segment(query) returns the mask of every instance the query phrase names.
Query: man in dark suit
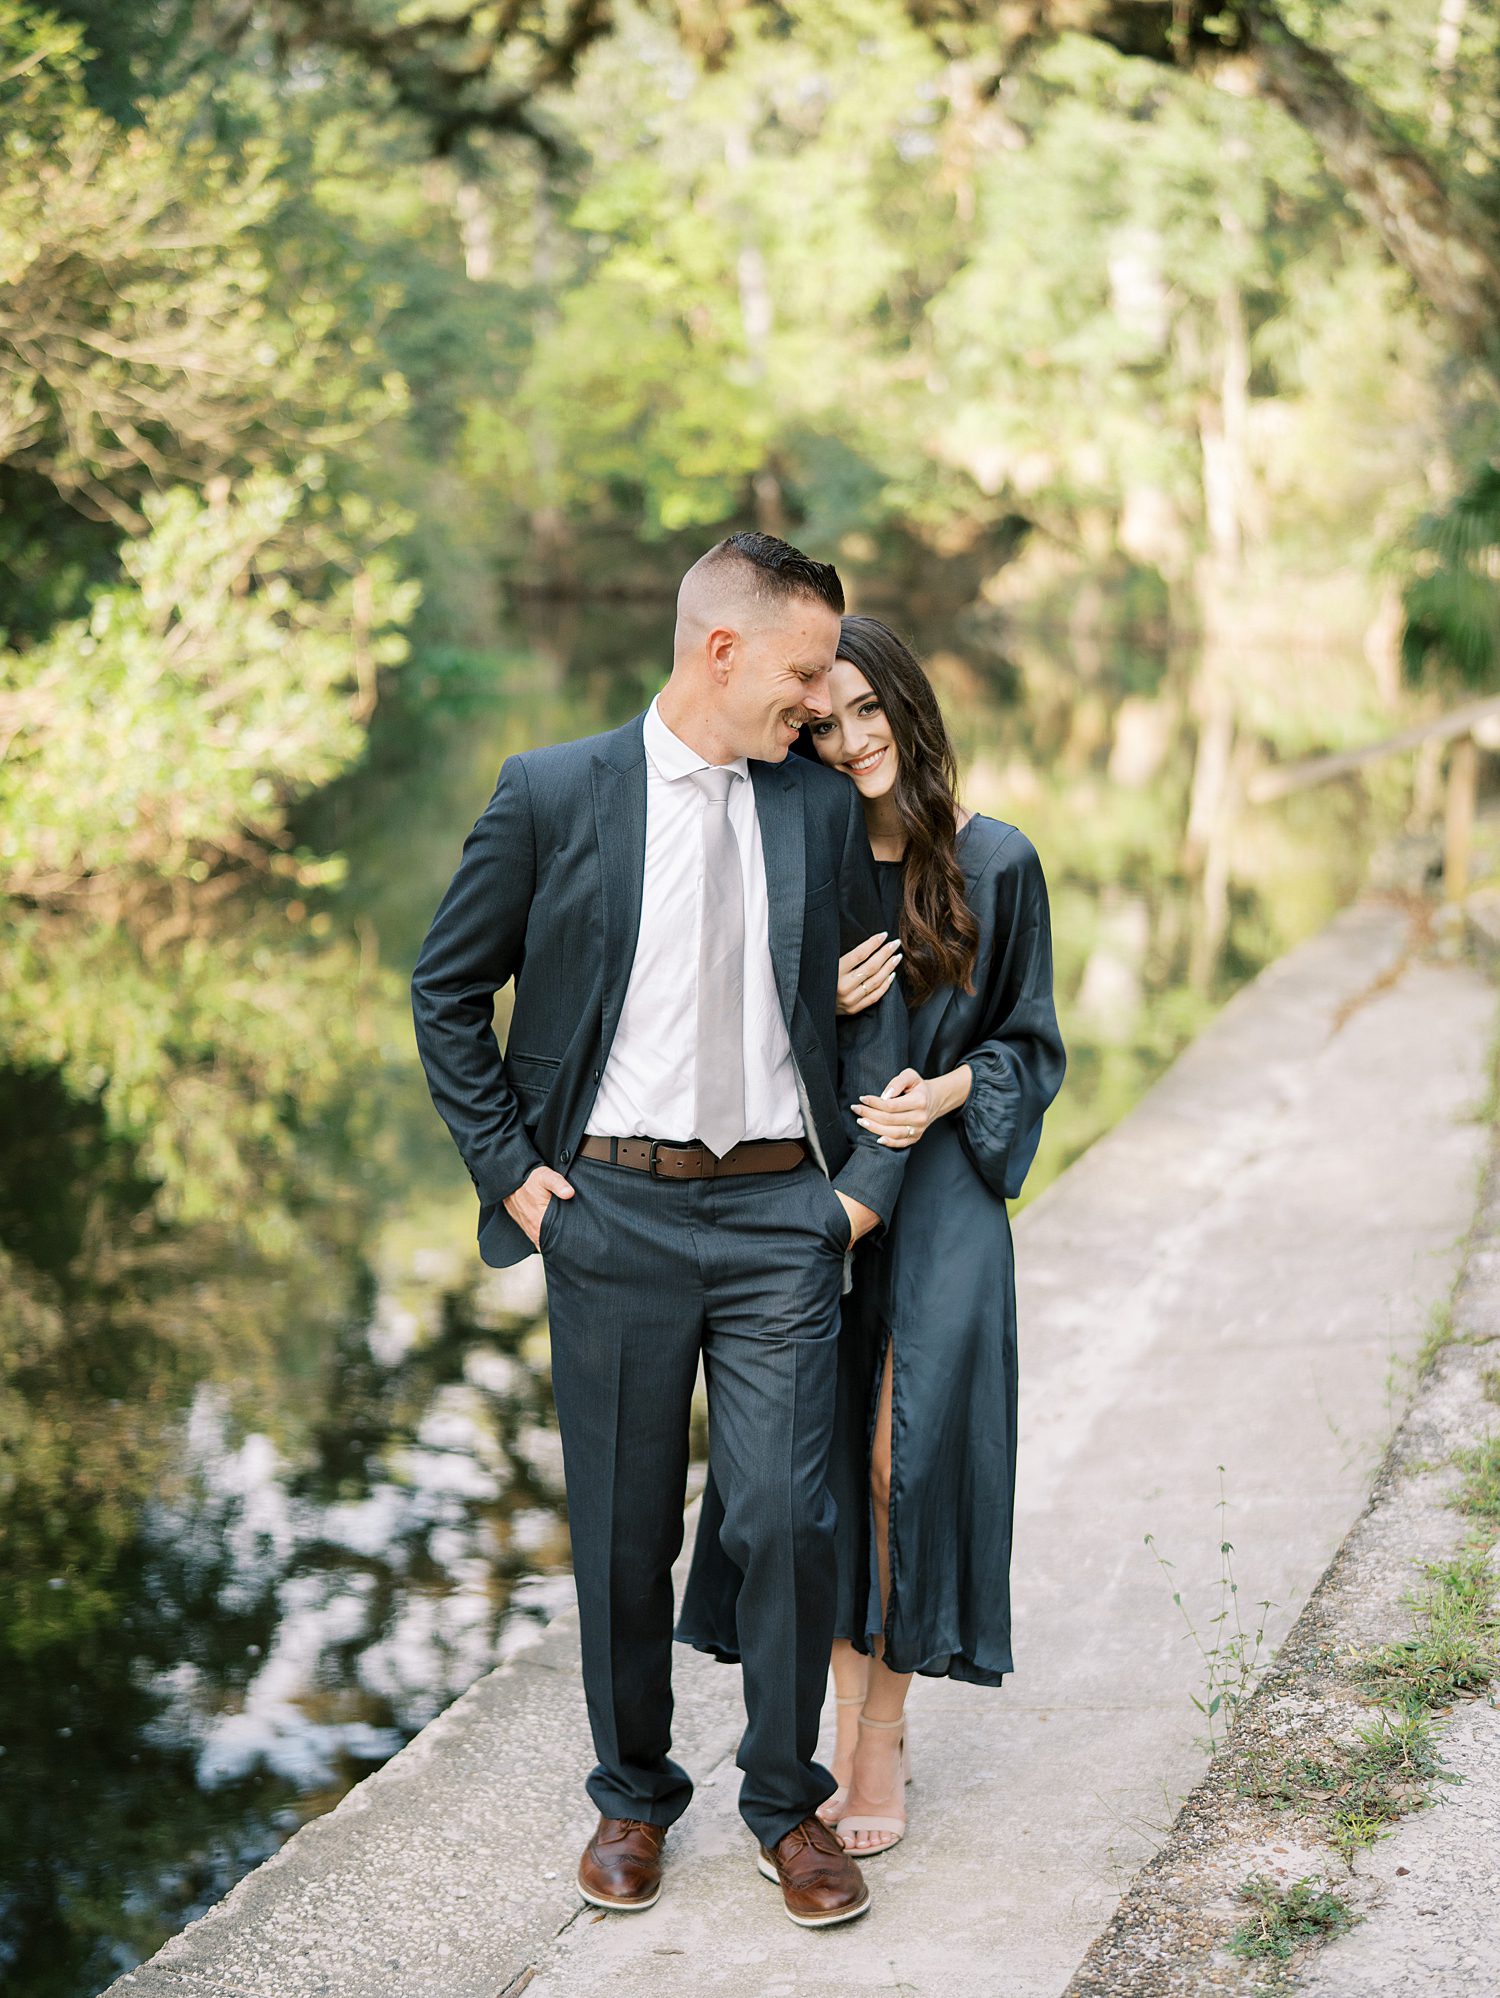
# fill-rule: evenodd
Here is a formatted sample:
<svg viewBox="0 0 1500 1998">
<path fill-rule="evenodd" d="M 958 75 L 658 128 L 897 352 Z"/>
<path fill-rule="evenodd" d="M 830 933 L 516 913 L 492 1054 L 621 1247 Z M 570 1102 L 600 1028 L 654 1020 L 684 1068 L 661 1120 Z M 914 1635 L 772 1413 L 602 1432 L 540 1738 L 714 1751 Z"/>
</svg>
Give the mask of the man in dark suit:
<svg viewBox="0 0 1500 1998">
<path fill-rule="evenodd" d="M 859 1128 L 851 1105 L 886 1086 L 906 1060 L 905 1010 L 895 986 L 878 1006 L 835 1023 L 838 953 L 880 926 L 874 871 L 855 787 L 790 748 L 804 722 L 826 714 L 844 596 L 835 571 L 766 535 L 741 534 L 717 545 L 688 572 L 679 592 L 672 678 L 645 715 L 610 733 L 509 758 L 434 920 L 412 978 L 417 1040 L 430 1086 L 480 1196 L 480 1252 L 497 1267 L 540 1249 L 548 1281 L 553 1383 L 563 1445 L 586 1692 L 598 1763 L 587 1786 L 602 1816 L 580 1864 L 579 1888 L 596 1906 L 643 1909 L 660 1894 L 662 1840 L 692 1791 L 670 1756 L 672 1563 L 681 1546 L 690 1403 L 701 1353 L 709 1393 L 711 1461 L 725 1505 L 723 1540 L 745 1577 L 738 1605 L 746 1708 L 741 1809 L 793 1921 L 818 1927 L 863 1913 L 869 1894 L 856 1866 L 815 1813 L 835 1784 L 814 1758 L 834 1609 L 832 1503 L 826 1488 L 841 1290 L 852 1242 L 890 1216 L 905 1158 Z M 503 1061 L 492 1027 L 495 992 L 513 978 L 517 989 Z"/>
</svg>

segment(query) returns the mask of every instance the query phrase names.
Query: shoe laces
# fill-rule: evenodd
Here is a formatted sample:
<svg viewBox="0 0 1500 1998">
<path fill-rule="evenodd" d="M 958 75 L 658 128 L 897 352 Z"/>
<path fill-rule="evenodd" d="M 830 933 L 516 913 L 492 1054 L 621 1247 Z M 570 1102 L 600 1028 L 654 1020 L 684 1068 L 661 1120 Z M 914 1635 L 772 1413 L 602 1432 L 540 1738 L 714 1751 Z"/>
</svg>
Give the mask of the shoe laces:
<svg viewBox="0 0 1500 1998">
<path fill-rule="evenodd" d="M 841 1856 L 846 1849 L 837 1832 L 814 1815 L 798 1825 L 787 1836 L 810 1849 L 832 1857 Z"/>
</svg>

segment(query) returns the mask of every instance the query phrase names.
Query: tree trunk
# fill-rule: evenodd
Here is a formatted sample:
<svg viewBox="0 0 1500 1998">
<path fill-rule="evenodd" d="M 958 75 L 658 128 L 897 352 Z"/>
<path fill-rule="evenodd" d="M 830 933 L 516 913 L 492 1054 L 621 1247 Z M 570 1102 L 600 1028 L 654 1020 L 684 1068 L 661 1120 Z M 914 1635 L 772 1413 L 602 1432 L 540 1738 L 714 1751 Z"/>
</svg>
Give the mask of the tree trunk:
<svg viewBox="0 0 1500 1998">
<path fill-rule="evenodd" d="M 1500 371 L 1500 234 L 1479 203 L 1449 190 L 1438 166 L 1401 135 L 1394 122 L 1350 81 L 1326 53 L 1295 35 L 1271 0 L 1057 0 L 1035 0 L 1003 11 L 1004 58 L 1008 61 L 1071 30 L 1101 41 L 1123 54 L 1190 70 L 1227 88 L 1266 97 L 1280 104 L 1315 142 L 1328 171 L 1430 305 L 1447 320 L 1464 348 Z"/>
<path fill-rule="evenodd" d="M 1327 56 L 1294 36 L 1270 6 L 1248 5 L 1261 92 L 1279 102 L 1312 138 L 1352 205 L 1376 228 L 1394 260 L 1406 271 L 1424 297 L 1451 323 L 1466 350 L 1495 361 L 1500 334 L 1500 244 L 1492 227 L 1444 187 L 1435 166 L 1401 138 L 1382 113 L 1353 87 Z"/>
<path fill-rule="evenodd" d="M 1444 835 L 1444 896 L 1450 902 L 1462 901 L 1468 888 L 1477 784 L 1478 754 L 1472 736 L 1465 736 L 1455 742 L 1449 762 Z"/>
<path fill-rule="evenodd" d="M 1196 570 L 1202 648 L 1191 699 L 1199 724 L 1183 854 L 1184 869 L 1197 881 L 1198 901 L 1189 966 L 1190 984 L 1203 993 L 1211 989 L 1228 926 L 1232 843 L 1243 784 L 1244 745 L 1239 735 L 1236 697 L 1238 608 L 1243 599 L 1247 517 L 1255 512 L 1249 449 L 1250 367 L 1248 329 L 1238 285 L 1228 280 L 1215 300 L 1215 350 L 1199 364 L 1206 379 L 1199 403 L 1201 478 L 1207 547 Z M 1228 210 L 1219 218 L 1226 235 L 1233 239 L 1244 225 Z M 1182 329 L 1192 347 L 1191 320 Z"/>
<path fill-rule="evenodd" d="M 775 328 L 775 311 L 767 263 L 756 234 L 753 211 L 748 198 L 736 203 L 739 244 L 736 262 L 737 290 L 750 379 L 759 386 L 764 385 L 768 367 L 769 349 Z M 783 484 L 774 450 L 770 449 L 751 481 L 757 530 L 785 539 L 788 529 Z M 754 153 L 750 133 L 746 127 L 730 126 L 724 135 L 724 156 L 732 181 L 744 190 L 753 167 Z"/>
<path fill-rule="evenodd" d="M 1451 129 L 1453 117 L 1451 91 L 1467 8 L 1467 0 L 1442 0 L 1433 53 L 1435 88 L 1429 119 L 1429 129 L 1434 139 L 1443 140 Z"/>
<path fill-rule="evenodd" d="M 542 409 L 533 409 L 526 428 L 532 463 L 529 520 L 532 553 L 538 575 L 551 588 L 568 594 L 577 584 L 573 526 L 561 496 L 561 455 L 553 427 Z M 534 195 L 534 229 L 531 259 L 531 280 L 543 302 L 535 319 L 534 338 L 539 346 L 545 342 L 550 325 L 557 318 L 557 275 L 560 261 L 557 223 L 549 189 L 539 182 Z"/>
</svg>

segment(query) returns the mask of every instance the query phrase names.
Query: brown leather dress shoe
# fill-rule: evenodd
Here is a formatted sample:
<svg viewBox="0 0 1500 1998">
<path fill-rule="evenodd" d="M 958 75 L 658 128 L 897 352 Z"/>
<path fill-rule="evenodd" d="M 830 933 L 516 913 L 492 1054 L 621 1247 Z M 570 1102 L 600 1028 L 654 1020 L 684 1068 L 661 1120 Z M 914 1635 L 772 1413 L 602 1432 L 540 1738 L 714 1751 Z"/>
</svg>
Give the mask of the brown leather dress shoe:
<svg viewBox="0 0 1500 1998">
<path fill-rule="evenodd" d="M 667 1828 L 632 1818 L 619 1819 L 602 1817 L 580 1860 L 577 1878 L 579 1890 L 586 1902 L 601 1908 L 624 1911 L 641 1911 L 654 1905 L 661 1893 L 661 1854 Z"/>
<path fill-rule="evenodd" d="M 758 1869 L 767 1878 L 781 1883 L 787 1916 L 800 1927 L 832 1926 L 861 1916 L 870 1905 L 870 1893 L 857 1864 L 849 1855 L 835 1832 L 813 1815 L 785 1835 L 773 1849 L 759 1848 Z"/>
</svg>

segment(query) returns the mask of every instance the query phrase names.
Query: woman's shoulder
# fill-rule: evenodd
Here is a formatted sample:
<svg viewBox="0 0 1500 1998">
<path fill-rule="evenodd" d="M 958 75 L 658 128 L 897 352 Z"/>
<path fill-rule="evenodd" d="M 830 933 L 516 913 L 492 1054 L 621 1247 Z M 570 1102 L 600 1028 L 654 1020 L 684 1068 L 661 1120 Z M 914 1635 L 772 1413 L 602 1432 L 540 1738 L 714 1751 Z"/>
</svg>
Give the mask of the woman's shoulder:
<svg viewBox="0 0 1500 1998">
<path fill-rule="evenodd" d="M 1002 871 L 1023 871 L 1040 864 L 1035 848 L 1024 832 L 1014 825 L 980 812 L 974 812 L 960 831 L 958 852 L 965 871 L 973 880 L 995 867 Z"/>
</svg>

